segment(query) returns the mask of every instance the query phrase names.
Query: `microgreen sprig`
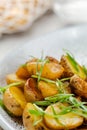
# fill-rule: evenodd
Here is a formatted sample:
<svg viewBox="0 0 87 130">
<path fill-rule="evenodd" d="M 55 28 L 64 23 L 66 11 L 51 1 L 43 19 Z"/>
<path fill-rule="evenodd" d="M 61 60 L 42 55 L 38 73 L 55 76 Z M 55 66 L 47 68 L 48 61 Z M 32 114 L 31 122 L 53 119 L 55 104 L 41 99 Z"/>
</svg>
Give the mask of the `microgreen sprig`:
<svg viewBox="0 0 87 130">
<path fill-rule="evenodd" d="M 2 99 L 0 99 L 0 107 L 4 108 L 4 104 Z"/>
<path fill-rule="evenodd" d="M 79 65 L 75 59 L 71 54 L 66 51 L 66 55 L 69 60 L 73 66 L 76 70 L 78 73 L 79 71 Z"/>
<path fill-rule="evenodd" d="M 72 109 L 73 108 L 79 109 L 85 114 L 86 114 L 87 117 L 87 106 L 84 105 L 87 103 L 79 101 L 74 97 L 74 94 L 56 94 L 56 95 L 45 98 L 45 106 L 48 106 L 48 104 L 57 103 L 55 102 L 68 103 Z M 44 102 L 42 101 L 38 101 L 34 103 L 41 106 L 43 104 L 44 107 Z M 47 103 L 47 104 L 46 105 L 46 103 Z"/>
<path fill-rule="evenodd" d="M 69 78 L 64 78 L 59 80 L 59 79 L 54 80 L 56 81 L 52 80 L 46 78 L 40 77 L 39 81 L 40 80 L 45 81 L 45 82 L 55 84 L 57 86 L 59 93 L 65 93 L 65 89 L 64 88 L 65 86 L 63 82 L 71 79 Z M 38 76 L 37 75 L 33 75 L 30 77 L 38 79 Z"/>
<path fill-rule="evenodd" d="M 0 86 L 0 92 L 1 94 L 5 92 L 7 88 L 8 90 L 9 87 L 21 85 L 23 83 L 19 82 L 14 82 L 16 83 L 12 83 L 3 87 Z"/>
<path fill-rule="evenodd" d="M 45 64 L 49 62 L 49 59 L 45 58 L 46 59 L 39 59 L 37 62 L 37 67 L 36 74 L 38 77 L 38 81 L 39 83 L 42 73 L 43 69 Z M 41 64 L 41 66 L 39 72 L 38 70 L 38 66 L 40 62 Z"/>
<path fill-rule="evenodd" d="M 72 105 L 64 106 L 66 105 L 60 105 L 58 106 L 61 111 L 59 112 L 56 111 L 54 106 L 51 104 L 52 113 L 48 113 L 42 109 L 37 106 L 38 105 L 32 104 L 35 105 L 36 109 L 37 110 L 29 110 L 29 113 L 37 116 L 41 116 L 40 120 L 39 121 L 36 121 L 36 123 L 34 121 L 34 125 L 37 125 L 37 122 L 38 124 L 41 120 L 42 122 L 42 120 L 44 116 L 45 115 L 55 119 L 57 122 L 58 123 L 61 125 L 62 125 L 66 128 L 64 129 L 67 129 L 65 125 L 65 123 L 64 125 L 61 121 L 60 123 L 61 116 L 62 116 L 69 113 L 73 113 L 80 116 L 87 118 L 87 112 L 84 111 L 80 108 L 76 108 Z"/>
<path fill-rule="evenodd" d="M 86 75 L 87 77 L 87 67 L 86 69 L 85 65 L 82 66 L 84 72 Z"/>
</svg>

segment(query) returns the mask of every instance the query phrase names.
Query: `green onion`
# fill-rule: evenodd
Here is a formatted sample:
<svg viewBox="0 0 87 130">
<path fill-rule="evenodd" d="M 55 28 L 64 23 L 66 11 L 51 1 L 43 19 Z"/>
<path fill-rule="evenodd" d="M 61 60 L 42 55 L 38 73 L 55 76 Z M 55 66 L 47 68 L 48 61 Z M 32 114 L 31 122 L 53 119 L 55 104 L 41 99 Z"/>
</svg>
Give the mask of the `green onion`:
<svg viewBox="0 0 87 130">
<path fill-rule="evenodd" d="M 79 66 L 77 62 L 74 58 L 75 57 L 72 57 L 67 51 L 66 53 L 67 57 L 73 66 L 76 70 L 78 73 L 79 71 L 79 67 L 78 69 Z"/>
<path fill-rule="evenodd" d="M 41 118 L 41 119 L 34 122 L 33 125 L 34 126 L 35 126 L 39 123 L 42 122 L 43 118 Z"/>
<path fill-rule="evenodd" d="M 44 99 L 45 101 L 46 102 L 42 101 L 39 101 L 39 104 L 38 101 L 35 103 L 39 105 L 40 103 L 40 107 L 42 103 L 42 106 L 45 102 L 45 107 L 47 105 L 48 106 L 50 104 L 58 102 L 64 103 L 68 103 L 70 106 L 71 107 L 68 109 L 73 110 L 71 108 L 77 108 L 79 111 L 79 108 L 82 112 L 82 114 L 83 112 L 85 116 L 85 113 L 87 117 L 87 106 L 84 105 L 87 103 L 79 101 L 74 97 L 73 96 L 75 95 L 71 94 L 56 94 L 56 95 L 48 97 Z M 66 109 L 65 112 L 66 114 Z"/>
<path fill-rule="evenodd" d="M 63 82 L 64 81 L 66 81 L 70 79 L 71 78 L 64 78 L 60 80 L 58 79 L 56 79 L 56 81 L 45 78 L 41 77 L 40 78 L 39 80 L 46 81 L 44 82 L 55 84 L 57 86 L 59 93 L 66 93 L 64 88 L 65 86 Z M 33 75 L 30 77 L 38 79 L 38 76 L 37 75 Z"/>
<path fill-rule="evenodd" d="M 38 82 L 39 82 L 41 77 L 44 65 L 50 61 L 47 59 L 40 59 L 37 61 L 37 65 L 36 74 L 38 77 Z M 38 65 L 40 61 L 41 65 L 39 72 L 38 69 Z"/>
<path fill-rule="evenodd" d="M 0 107 L 4 108 L 4 104 L 2 99 L 0 99 Z"/>
<path fill-rule="evenodd" d="M 86 75 L 87 77 L 87 68 L 83 65 L 82 67 L 84 72 Z"/>
<path fill-rule="evenodd" d="M 70 80 L 70 77 L 66 78 L 60 79 L 61 82 Z"/>
<path fill-rule="evenodd" d="M 58 123 L 63 126 L 65 127 L 65 130 L 66 128 L 64 124 L 59 121 L 59 117 L 55 110 L 53 106 L 51 104 L 51 107 L 54 117 L 57 122 Z M 56 117 L 55 118 L 55 116 L 56 116 Z"/>
<path fill-rule="evenodd" d="M 23 84 L 20 82 L 14 82 L 16 83 L 12 83 L 3 87 L 0 87 L 0 93 L 4 93 L 6 90 L 7 89 L 10 87 L 15 86 L 17 86 Z"/>
<path fill-rule="evenodd" d="M 48 83 L 52 83 L 55 84 L 55 81 L 45 78 L 42 77 L 39 79 Z M 38 76 L 37 75 L 33 75 L 30 77 L 38 79 Z"/>
<path fill-rule="evenodd" d="M 39 106 L 48 106 L 52 104 L 51 102 L 47 101 L 35 101 L 34 103 Z"/>
</svg>

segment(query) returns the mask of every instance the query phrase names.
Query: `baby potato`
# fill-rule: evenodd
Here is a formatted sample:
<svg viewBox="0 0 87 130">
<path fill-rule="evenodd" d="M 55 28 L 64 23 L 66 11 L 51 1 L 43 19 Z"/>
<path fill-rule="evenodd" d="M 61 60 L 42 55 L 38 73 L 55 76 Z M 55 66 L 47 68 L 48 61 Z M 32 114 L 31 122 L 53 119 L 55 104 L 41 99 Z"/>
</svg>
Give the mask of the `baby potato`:
<svg viewBox="0 0 87 130">
<path fill-rule="evenodd" d="M 6 76 L 6 80 L 7 84 L 9 84 L 17 82 L 21 82 L 23 84 L 19 85 L 19 87 L 23 87 L 26 81 L 27 80 L 21 79 L 15 74 L 9 74 Z"/>
<path fill-rule="evenodd" d="M 34 102 L 32 101 L 42 100 L 43 98 L 39 90 L 38 89 L 37 84 L 35 79 L 31 78 L 29 78 L 26 83 L 24 87 L 24 93 L 25 97 L 28 102 Z"/>
<path fill-rule="evenodd" d="M 17 69 L 16 74 L 19 78 L 25 79 L 28 79 L 30 76 L 26 67 L 26 64 L 21 66 Z"/>
<path fill-rule="evenodd" d="M 73 129 L 79 126 L 83 123 L 83 117 L 80 116 L 71 112 L 67 113 L 68 114 L 60 115 L 58 118 L 58 119 L 51 116 L 49 115 L 54 115 L 53 112 L 54 114 L 53 110 L 54 108 L 55 113 L 58 114 L 62 111 L 61 108 L 65 107 L 69 107 L 61 103 L 57 103 L 49 106 L 48 106 L 46 110 L 45 111 L 47 114 L 44 115 L 44 119 L 45 123 L 49 129 L 52 128 L 50 129 L 54 130 L 67 129 L 65 128 L 69 129 Z"/>
<path fill-rule="evenodd" d="M 39 81 L 38 85 L 38 89 L 39 89 L 43 97 L 43 98 L 55 95 L 55 94 L 60 93 L 58 91 L 58 87 L 54 84 L 45 82 L 43 81 Z"/>
<path fill-rule="evenodd" d="M 54 80 L 61 77 L 64 71 L 64 69 L 60 64 L 52 62 L 49 62 L 45 63 L 42 69 L 42 76 L 41 74 L 42 77 Z M 30 62 L 28 63 L 27 64 L 27 68 L 30 75 L 36 75 L 36 71 L 38 71 L 39 72 L 41 68 L 43 63 L 41 62 Z"/>
<path fill-rule="evenodd" d="M 64 72 L 64 76 L 67 77 L 71 77 L 75 74 L 76 74 L 81 77 L 81 78 L 85 80 L 87 76 L 86 75 L 83 69 L 77 62 L 77 61 L 74 60 L 73 57 L 72 57 L 69 55 L 63 55 L 61 58 L 60 64 L 63 66 L 65 71 Z"/>
<path fill-rule="evenodd" d="M 9 88 L 4 92 L 3 97 L 3 101 L 5 106 L 13 115 L 17 116 L 21 116 L 23 112 L 23 108 L 24 109 L 27 102 L 26 101 L 23 93 L 20 88 L 16 87 L 11 87 Z"/>
<path fill-rule="evenodd" d="M 87 98 L 87 82 L 83 80 L 83 79 L 76 75 L 72 76 L 74 77 L 71 77 L 70 83 L 73 91 L 78 95 L 82 97 Z"/>
<path fill-rule="evenodd" d="M 23 113 L 23 123 L 26 130 L 50 130 L 44 125 L 43 120 L 41 122 L 37 123 L 35 126 L 34 123 L 42 119 L 41 118 L 42 118 L 41 116 L 37 116 L 37 115 L 32 114 L 29 112 L 29 110 L 36 110 L 35 106 L 32 103 L 28 103 L 26 106 Z M 51 130 L 51 129 L 50 129 Z"/>
</svg>

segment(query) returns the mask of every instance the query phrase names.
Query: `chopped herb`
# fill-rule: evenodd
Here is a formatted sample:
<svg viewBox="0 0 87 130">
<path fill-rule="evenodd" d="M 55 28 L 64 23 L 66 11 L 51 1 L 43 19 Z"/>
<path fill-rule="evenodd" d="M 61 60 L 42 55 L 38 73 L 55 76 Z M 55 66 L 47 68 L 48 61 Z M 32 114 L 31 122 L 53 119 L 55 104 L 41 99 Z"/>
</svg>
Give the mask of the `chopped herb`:
<svg viewBox="0 0 87 130">
<path fill-rule="evenodd" d="M 55 83 L 58 89 L 59 93 L 64 93 L 64 85 L 58 78 Z"/>
<path fill-rule="evenodd" d="M 40 80 L 44 81 L 48 83 L 52 83 L 55 84 L 55 81 L 51 80 L 46 78 L 40 77 Z M 38 79 L 38 76 L 37 75 L 33 75 L 30 77 Z"/>
<path fill-rule="evenodd" d="M 41 119 L 34 122 L 33 124 L 35 127 L 38 123 L 42 122 L 43 117 L 42 119 L 41 117 Z"/>
<path fill-rule="evenodd" d="M 43 69 L 45 64 L 48 63 L 49 60 L 47 59 L 40 59 L 37 61 L 37 65 L 36 74 L 38 77 L 38 81 L 39 83 L 42 73 Z M 41 66 L 39 72 L 38 70 L 38 66 L 40 62 L 41 64 Z"/>
<path fill-rule="evenodd" d="M 87 115 L 87 106 L 85 104 L 87 103 L 79 101 L 75 98 L 73 94 L 56 94 L 56 95 L 45 98 L 44 100 L 48 102 L 45 102 L 45 107 L 47 105 L 48 107 L 48 104 L 57 103 L 55 102 L 68 103 L 70 106 L 70 108 L 68 107 L 70 111 L 74 108 L 78 109 L 79 111 L 80 109 L 83 115 L 83 112 L 86 117 Z M 40 106 L 42 104 L 43 106 L 44 102 L 43 101 L 39 101 Z M 67 110 L 64 110 L 68 112 L 68 108 Z M 38 104 L 38 101 L 35 103 Z M 40 104 L 40 102 L 41 102 L 41 103 Z M 47 103 L 47 104 L 46 105 L 46 103 Z M 66 113 L 66 112 L 65 111 L 65 113 Z"/>
<path fill-rule="evenodd" d="M 83 65 L 82 67 L 84 72 L 86 75 L 87 77 L 87 68 Z"/>
<path fill-rule="evenodd" d="M 0 99 L 0 107 L 4 108 L 4 104 L 2 99 Z"/>
<path fill-rule="evenodd" d="M 70 80 L 70 77 L 66 78 L 60 79 L 61 82 Z"/>
<path fill-rule="evenodd" d="M 52 80 L 46 78 L 40 77 L 40 80 L 45 81 L 45 82 L 55 84 L 57 86 L 59 93 L 65 93 L 64 87 L 66 86 L 64 84 L 63 81 L 66 81 L 70 79 L 71 78 L 66 78 L 59 80 L 60 79 L 56 79 L 56 81 Z M 38 76 L 37 75 L 33 75 L 30 77 L 38 79 Z"/>
<path fill-rule="evenodd" d="M 66 128 L 64 129 L 67 129 L 64 124 L 60 122 L 58 116 L 56 115 L 58 115 L 55 110 L 53 106 L 54 105 L 51 105 L 52 111 L 54 116 L 56 116 L 55 119 L 57 122 L 58 123 L 63 126 Z"/>
<path fill-rule="evenodd" d="M 47 101 L 36 101 L 35 104 L 39 106 L 48 106 L 52 104 L 51 102 Z"/>
<path fill-rule="evenodd" d="M 42 119 L 44 115 L 50 116 L 50 117 L 55 119 L 57 122 L 65 127 L 65 129 L 67 129 L 65 125 L 60 122 L 59 118 L 61 118 L 61 116 L 62 116 L 69 113 L 73 113 L 80 116 L 87 118 L 87 108 L 85 105 L 85 110 L 82 106 L 83 104 L 82 103 L 80 104 L 78 102 L 80 102 L 79 100 L 77 103 L 77 99 L 76 100 L 76 104 L 78 104 L 80 105 L 71 104 L 73 103 L 69 104 L 68 105 L 68 106 L 59 105 L 58 107 L 59 107 L 61 111 L 58 113 L 56 113 L 56 112 L 53 105 L 51 103 L 52 113 L 50 113 L 50 114 L 45 111 L 34 104 L 34 105 L 36 108 L 36 110 L 29 110 L 30 113 L 37 116 L 41 116 L 42 118 L 41 119 Z M 36 125 L 38 122 L 37 120 Z M 69 100 L 69 99 L 70 98 L 66 99 Z M 41 121 L 43 120 L 41 120 L 39 120 Z"/>
<path fill-rule="evenodd" d="M 43 110 L 44 109 L 39 108 L 37 105 L 33 104 L 36 110 L 29 110 L 29 113 L 37 116 L 41 116 L 40 120 L 35 121 L 33 124 L 34 126 L 41 122 L 45 113 Z"/>
<path fill-rule="evenodd" d="M 73 57 L 67 52 L 66 51 L 66 55 L 68 59 L 73 66 L 76 70 L 78 73 L 79 71 L 79 65 L 74 58 L 75 57 Z"/>
<path fill-rule="evenodd" d="M 5 92 L 7 88 L 8 90 L 9 87 L 21 85 L 23 83 L 19 82 L 14 82 L 16 83 L 12 83 L 3 87 L 0 87 L 0 92 L 1 94 Z"/>
</svg>

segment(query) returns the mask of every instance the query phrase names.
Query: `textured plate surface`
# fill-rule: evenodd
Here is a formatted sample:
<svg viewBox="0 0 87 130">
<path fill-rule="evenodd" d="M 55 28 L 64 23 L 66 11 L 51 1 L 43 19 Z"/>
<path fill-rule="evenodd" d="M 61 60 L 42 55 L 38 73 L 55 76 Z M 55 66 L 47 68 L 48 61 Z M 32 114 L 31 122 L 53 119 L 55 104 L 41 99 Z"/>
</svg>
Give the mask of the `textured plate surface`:
<svg viewBox="0 0 87 130">
<path fill-rule="evenodd" d="M 47 35 L 36 40 L 32 41 L 28 43 L 25 43 L 25 45 L 21 46 L 18 48 L 17 48 L 8 54 L 0 63 L 0 86 L 6 84 L 5 82 L 5 78 L 6 74 L 10 73 L 15 72 L 15 71 L 19 65 L 23 64 L 26 60 L 28 60 L 31 55 L 33 56 L 40 57 L 43 50 L 44 54 L 44 56 L 47 55 L 53 56 L 57 58 L 59 58 L 63 53 L 63 49 L 66 49 L 72 52 L 78 61 L 82 64 L 83 64 L 87 65 L 87 25 L 83 25 L 85 26 L 80 26 L 69 28 L 57 31 L 53 33 Z M 21 124 L 10 117 L 9 116 L 5 111 L 0 108 L 0 125 L 6 130 L 22 130 L 22 126 Z"/>
</svg>

